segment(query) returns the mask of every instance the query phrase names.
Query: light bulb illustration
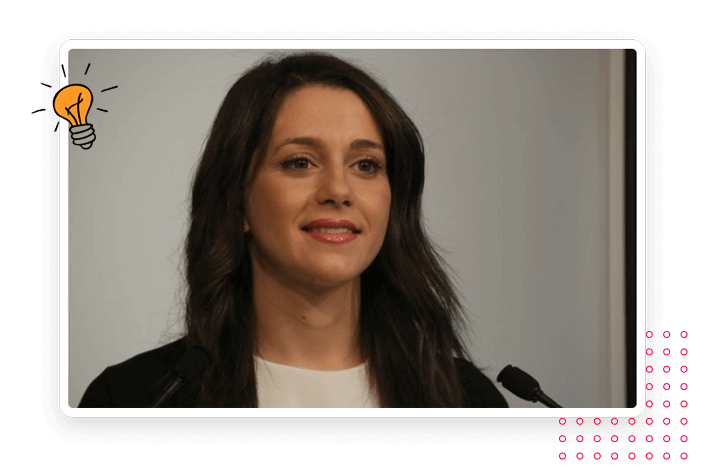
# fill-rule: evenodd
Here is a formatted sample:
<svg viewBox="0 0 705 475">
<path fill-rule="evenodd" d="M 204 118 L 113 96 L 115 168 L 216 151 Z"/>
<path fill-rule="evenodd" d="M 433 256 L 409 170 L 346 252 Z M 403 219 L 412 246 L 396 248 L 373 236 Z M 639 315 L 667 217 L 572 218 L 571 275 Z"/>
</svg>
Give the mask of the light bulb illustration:
<svg viewBox="0 0 705 475">
<path fill-rule="evenodd" d="M 53 107 L 56 114 L 68 121 L 71 125 L 70 130 L 72 140 L 75 145 L 79 145 L 84 149 L 89 149 L 96 138 L 93 127 L 86 119 L 92 103 L 93 96 L 89 88 L 83 85 L 77 84 L 73 84 L 65 87 L 58 91 L 54 97 Z"/>
</svg>

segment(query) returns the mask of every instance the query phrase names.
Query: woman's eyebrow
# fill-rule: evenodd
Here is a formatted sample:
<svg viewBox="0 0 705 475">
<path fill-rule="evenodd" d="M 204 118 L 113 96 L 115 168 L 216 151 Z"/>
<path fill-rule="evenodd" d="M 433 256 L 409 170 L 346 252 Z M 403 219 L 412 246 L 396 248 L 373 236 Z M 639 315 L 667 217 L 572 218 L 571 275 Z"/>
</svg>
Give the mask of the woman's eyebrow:
<svg viewBox="0 0 705 475">
<path fill-rule="evenodd" d="M 313 137 L 293 137 L 285 140 L 276 147 L 275 152 L 287 145 L 293 144 L 309 146 L 313 148 L 322 149 L 324 145 L 321 139 Z M 357 139 L 350 144 L 350 150 L 368 149 L 370 148 L 384 151 L 384 146 L 377 142 L 367 139 Z"/>
<path fill-rule="evenodd" d="M 384 153 L 384 146 L 374 141 L 366 139 L 358 139 L 353 141 L 350 146 L 350 150 L 367 149 L 371 148 L 374 149 L 378 149 Z"/>
</svg>

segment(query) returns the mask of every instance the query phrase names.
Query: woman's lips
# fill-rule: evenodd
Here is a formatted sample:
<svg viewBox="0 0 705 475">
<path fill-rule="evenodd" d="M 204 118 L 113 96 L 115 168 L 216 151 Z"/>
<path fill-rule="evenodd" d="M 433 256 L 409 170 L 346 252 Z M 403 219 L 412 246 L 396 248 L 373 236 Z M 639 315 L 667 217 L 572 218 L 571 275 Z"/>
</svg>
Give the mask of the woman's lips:
<svg viewBox="0 0 705 475">
<path fill-rule="evenodd" d="M 320 231 L 304 229 L 304 231 L 308 233 L 308 235 L 317 240 L 322 242 L 336 244 L 343 244 L 348 243 L 352 241 L 357 238 L 357 234 L 345 231 L 341 232 L 320 232 Z"/>
<path fill-rule="evenodd" d="M 359 233 L 359 231 L 354 223 L 348 220 L 337 220 L 328 218 L 324 218 L 315 220 L 305 225 L 304 226 L 305 230 L 318 229 L 343 228 L 347 229 L 351 231 Z"/>
</svg>

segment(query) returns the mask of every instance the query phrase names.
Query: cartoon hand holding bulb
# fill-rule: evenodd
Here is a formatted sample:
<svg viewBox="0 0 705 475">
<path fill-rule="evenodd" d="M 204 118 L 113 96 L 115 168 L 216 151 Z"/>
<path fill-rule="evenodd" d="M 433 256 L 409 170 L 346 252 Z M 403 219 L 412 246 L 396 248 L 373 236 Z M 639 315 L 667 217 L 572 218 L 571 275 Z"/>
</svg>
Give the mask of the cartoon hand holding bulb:
<svg viewBox="0 0 705 475">
<path fill-rule="evenodd" d="M 79 145 L 84 149 L 89 149 L 96 138 L 92 124 L 87 123 L 87 116 L 92 103 L 92 94 L 89 88 L 83 85 L 77 84 L 73 84 L 65 87 L 58 91 L 54 98 L 53 106 L 56 114 L 68 121 L 71 125 L 70 129 L 72 140 L 75 145 Z"/>
</svg>

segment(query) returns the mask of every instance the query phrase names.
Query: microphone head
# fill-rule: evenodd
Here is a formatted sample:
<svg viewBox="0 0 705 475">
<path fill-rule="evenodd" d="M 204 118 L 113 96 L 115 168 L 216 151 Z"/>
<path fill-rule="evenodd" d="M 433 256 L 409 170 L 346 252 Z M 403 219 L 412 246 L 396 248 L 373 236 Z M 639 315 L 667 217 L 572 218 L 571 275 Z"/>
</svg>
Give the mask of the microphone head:
<svg viewBox="0 0 705 475">
<path fill-rule="evenodd" d="M 533 402 L 537 402 L 537 397 L 541 390 L 538 381 L 528 374 L 520 369 L 511 365 L 507 365 L 497 376 L 497 381 L 501 383 L 504 387 L 515 395 L 523 399 Z"/>
</svg>

